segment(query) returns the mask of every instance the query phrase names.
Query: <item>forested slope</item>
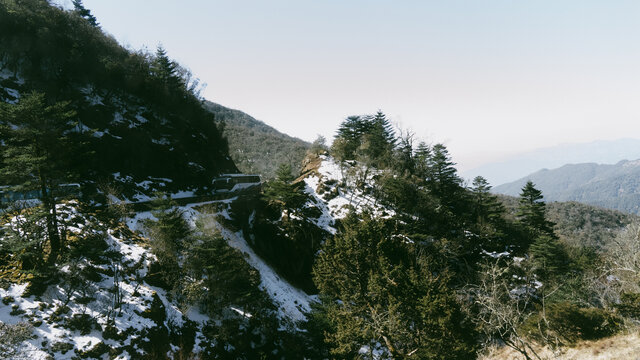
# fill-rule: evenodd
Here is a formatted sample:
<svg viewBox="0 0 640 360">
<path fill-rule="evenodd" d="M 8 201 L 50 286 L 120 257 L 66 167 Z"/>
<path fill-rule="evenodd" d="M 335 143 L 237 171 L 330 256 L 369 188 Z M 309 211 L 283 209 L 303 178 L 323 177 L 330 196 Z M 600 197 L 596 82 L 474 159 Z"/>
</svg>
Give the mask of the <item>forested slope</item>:
<svg viewBox="0 0 640 360">
<path fill-rule="evenodd" d="M 64 10 L 38 0 L 0 0 L 1 89 L 0 124 L 0 180 L 10 190 L 39 192 L 39 201 L 6 203 L 0 218 L 0 353 L 2 357 L 57 358 L 146 358 L 473 359 L 493 345 L 507 346 L 527 358 L 534 357 L 534 343 L 559 349 L 584 340 L 600 339 L 630 328 L 640 319 L 639 225 L 634 217 L 577 204 L 545 203 L 543 193 L 530 181 L 520 188 L 517 199 L 493 196 L 488 182 L 480 176 L 466 187 L 445 145 L 419 142 L 408 131 L 399 136 L 383 112 L 345 118 L 329 149 L 320 140 L 307 149 L 294 140 L 281 149 L 276 143 L 286 138 L 236 112 L 220 107 L 204 108 L 192 77 L 160 49 L 155 54 L 128 51 L 103 34 L 86 9 Z M 177 206 L 166 193 L 154 196 L 152 211 L 135 212 L 130 202 L 161 190 L 174 195 L 183 190 L 211 194 L 211 179 L 220 173 L 236 170 L 211 109 L 228 125 L 236 115 L 249 126 L 237 129 L 237 136 L 250 138 L 246 131 L 254 124 L 256 139 L 271 139 L 261 151 L 307 151 L 301 171 L 286 161 L 276 168 L 272 160 L 265 169 L 276 176 L 258 188 L 203 203 Z M 82 194 L 62 194 L 62 184 L 81 182 Z M 235 142 L 238 151 L 256 151 L 251 143 Z"/>
<path fill-rule="evenodd" d="M 154 54 L 125 49 L 93 23 L 82 17 L 78 11 L 64 11 L 41 0 L 13 1 L 0 1 L 0 98 L 6 104 L 19 104 L 15 107 L 3 106 L 3 136 L 14 140 L 22 128 L 24 136 L 35 140 L 34 131 L 38 131 L 44 137 L 64 137 L 65 146 L 42 142 L 50 156 L 46 161 L 69 170 L 51 179 L 54 183 L 83 182 L 87 194 L 100 184 L 119 184 L 130 193 L 156 188 L 174 191 L 206 186 L 217 173 L 235 171 L 234 163 L 228 158 L 226 141 L 217 128 L 212 114 L 204 109 L 197 93 L 197 84 L 188 72 L 170 59 L 161 48 Z M 42 112 L 53 120 L 47 123 L 28 123 L 26 113 Z M 10 147 L 4 147 L 5 159 L 9 158 Z M 6 145 L 23 146 L 22 142 Z M 4 179 L 11 183 L 20 179 Z"/>
<path fill-rule="evenodd" d="M 242 173 L 259 174 L 268 179 L 273 179 L 279 165 L 283 163 L 289 164 L 295 172 L 299 170 L 305 155 L 310 146 L 309 143 L 282 133 L 273 128 L 241 111 L 232 109 L 207 101 L 204 107 L 215 115 L 217 124 L 222 126 L 223 134 L 229 142 L 229 154 Z"/>
</svg>

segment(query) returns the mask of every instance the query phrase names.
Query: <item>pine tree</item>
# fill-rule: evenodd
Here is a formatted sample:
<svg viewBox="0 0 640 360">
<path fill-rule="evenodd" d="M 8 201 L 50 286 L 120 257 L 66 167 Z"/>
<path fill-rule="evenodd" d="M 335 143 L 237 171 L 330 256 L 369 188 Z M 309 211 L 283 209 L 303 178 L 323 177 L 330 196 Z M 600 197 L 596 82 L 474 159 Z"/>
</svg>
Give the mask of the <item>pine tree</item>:
<svg viewBox="0 0 640 360">
<path fill-rule="evenodd" d="M 378 109 L 378 111 L 371 121 L 373 126 L 377 128 L 375 131 L 379 132 L 379 136 L 381 137 L 383 143 L 393 149 L 397 142 L 393 126 L 382 111 Z"/>
<path fill-rule="evenodd" d="M 386 166 L 390 165 L 394 149 L 397 141 L 393 127 L 382 112 L 378 111 L 377 115 L 355 116 L 350 116 L 342 123 L 336 135 L 332 149 L 334 153 L 342 160 L 351 160 L 356 159 L 364 163 L 368 166 Z"/>
<path fill-rule="evenodd" d="M 270 203 L 274 203 L 281 207 L 285 214 L 289 216 L 293 213 L 300 215 L 302 214 L 301 210 L 308 200 L 309 196 L 304 190 L 304 182 L 300 182 L 295 184 L 291 183 L 294 179 L 292 174 L 291 165 L 287 163 L 284 163 L 280 165 L 276 174 L 276 179 L 268 183 L 265 188 L 264 195 L 265 199 Z"/>
<path fill-rule="evenodd" d="M 17 105 L 1 104 L 0 111 L 0 135 L 4 145 L 2 156 L 3 165 L 0 169 L 0 177 L 4 183 L 11 184 L 10 190 L 21 192 L 38 190 L 46 213 L 46 227 L 51 250 L 49 261 L 54 263 L 61 248 L 61 235 L 58 224 L 56 201 L 59 185 L 72 180 L 72 161 L 75 155 L 74 150 L 77 146 L 74 140 L 75 123 L 73 121 L 76 112 L 69 110 L 67 102 L 59 102 L 47 107 L 44 94 L 34 92 L 23 96 Z"/>
<path fill-rule="evenodd" d="M 72 1 L 74 8 L 75 12 L 80 16 L 88 21 L 92 26 L 97 27 L 99 25 L 95 16 L 93 16 L 89 10 L 85 8 L 83 4 L 82 5 L 82 0 L 74 0 Z"/>
<path fill-rule="evenodd" d="M 391 161 L 391 157 L 396 146 L 397 141 L 393 127 L 383 112 L 379 111 L 370 120 L 371 126 L 367 137 L 370 143 L 369 156 L 375 161 L 374 165 L 379 166 L 386 166 Z"/>
<path fill-rule="evenodd" d="M 146 224 L 146 229 L 149 234 L 151 249 L 157 260 L 159 266 L 158 273 L 164 282 L 171 289 L 175 288 L 181 278 L 180 261 L 181 254 L 192 232 L 188 223 L 184 217 L 183 211 L 178 208 L 170 208 L 172 209 L 153 211 L 156 221 L 150 221 Z"/>
<path fill-rule="evenodd" d="M 424 142 L 421 141 L 418 145 L 415 151 L 414 157 L 415 161 L 415 167 L 416 175 L 422 180 L 419 182 L 424 183 L 430 176 L 430 172 L 432 165 L 432 151 L 431 147 Z"/>
<path fill-rule="evenodd" d="M 163 87 L 165 92 L 170 95 L 175 94 L 179 94 L 184 89 L 185 85 L 183 80 L 178 73 L 179 67 L 177 63 L 170 59 L 162 45 L 158 45 L 155 56 L 152 63 L 152 71 L 155 78 L 159 80 Z"/>
<path fill-rule="evenodd" d="M 530 246 L 529 251 L 535 272 L 540 278 L 544 282 L 561 273 L 561 272 L 564 267 L 567 257 L 558 240 L 548 235 L 539 235 Z"/>
<path fill-rule="evenodd" d="M 431 149 L 431 156 L 427 164 L 427 170 L 426 186 L 437 198 L 451 210 L 456 207 L 460 206 L 463 200 L 465 193 L 462 185 L 462 179 L 458 177 L 457 172 L 454 166 L 455 164 L 452 160 L 445 146 L 441 144 L 436 144 Z"/>
<path fill-rule="evenodd" d="M 473 181 L 471 191 L 473 195 L 474 207 L 474 215 L 479 224 L 496 224 L 501 218 L 501 216 L 504 212 L 504 207 L 500 202 L 496 196 L 490 193 L 491 187 L 486 179 L 481 176 L 477 176 Z"/>
<path fill-rule="evenodd" d="M 529 229 L 536 234 L 545 234 L 554 237 L 553 228 L 554 224 L 546 219 L 546 206 L 544 202 L 542 192 L 536 188 L 532 181 L 528 181 L 522 189 L 519 201 L 519 207 L 517 215 L 518 219 Z"/>
<path fill-rule="evenodd" d="M 340 139 L 341 148 L 340 155 L 346 160 L 351 160 L 355 159 L 356 150 L 360 147 L 363 135 L 369 132 L 371 125 L 366 117 L 356 116 L 350 116 L 342 122 L 335 137 L 334 143 Z"/>
<path fill-rule="evenodd" d="M 394 168 L 399 174 L 403 176 L 407 176 L 415 174 L 416 169 L 416 165 L 414 155 L 413 138 L 414 134 L 410 132 L 405 133 L 407 134 L 402 134 L 399 138 L 397 148 L 395 155 Z"/>
</svg>

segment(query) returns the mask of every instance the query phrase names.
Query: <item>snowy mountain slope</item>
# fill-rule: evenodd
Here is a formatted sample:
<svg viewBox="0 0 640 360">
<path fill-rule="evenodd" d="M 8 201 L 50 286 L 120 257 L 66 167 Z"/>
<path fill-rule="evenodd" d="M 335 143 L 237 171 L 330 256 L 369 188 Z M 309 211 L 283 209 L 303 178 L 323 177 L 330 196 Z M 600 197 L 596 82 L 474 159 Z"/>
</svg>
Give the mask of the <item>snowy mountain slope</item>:
<svg viewBox="0 0 640 360">
<path fill-rule="evenodd" d="M 201 221 L 206 229 L 212 231 L 218 231 L 227 241 L 229 245 L 243 253 L 247 262 L 259 272 L 261 279 L 261 286 L 277 306 L 280 319 L 293 323 L 306 320 L 305 313 L 310 311 L 310 302 L 315 301 L 314 297 L 306 294 L 282 278 L 261 258 L 255 252 L 248 244 L 242 231 L 232 231 L 216 220 L 221 217 L 229 220 L 229 206 L 238 198 L 232 198 L 227 200 L 190 204 L 180 207 L 188 221 L 195 227 L 196 221 Z M 143 212 L 137 214 L 134 218 L 129 220 L 127 224 L 133 231 L 142 231 L 144 219 L 153 219 L 152 212 Z M 219 211 L 214 213 L 202 209 L 204 205 L 218 204 Z"/>
<path fill-rule="evenodd" d="M 393 215 L 394 211 L 380 204 L 375 197 L 370 194 L 375 184 L 375 177 L 381 175 L 382 171 L 369 168 L 355 162 L 348 162 L 341 165 L 332 157 L 327 155 L 320 155 L 316 158 L 310 158 L 301 179 L 306 185 L 305 191 L 314 199 L 312 204 L 322 211 L 321 215 L 315 220 L 317 226 L 333 234 L 337 231 L 334 226 L 336 219 L 344 218 L 351 210 L 362 212 L 365 208 L 371 211 L 377 216 L 388 217 Z"/>
<path fill-rule="evenodd" d="M 148 316 L 152 302 L 160 301 L 166 312 L 166 319 L 161 326 L 178 327 L 184 324 L 184 316 L 167 298 L 164 290 L 150 286 L 140 280 L 146 276 L 150 255 L 143 238 L 125 236 L 111 229 L 107 229 L 94 218 L 90 217 L 79 223 L 78 227 L 96 227 L 95 234 L 104 235 L 108 247 L 106 251 L 121 255 L 121 258 L 92 260 L 84 259 L 80 263 L 66 266 L 62 271 L 69 274 L 74 271 L 94 270 L 95 281 L 87 282 L 76 287 L 61 285 L 50 287 L 40 296 L 26 295 L 27 283 L 11 285 L 4 289 L 0 289 L 0 296 L 6 306 L 0 307 L 0 321 L 6 324 L 14 324 L 27 321 L 33 328 L 33 338 L 21 344 L 20 352 L 33 359 L 45 359 L 51 356 L 56 359 L 70 359 L 82 354 L 100 354 L 108 349 L 116 349 L 114 353 L 116 359 L 126 359 L 141 351 L 144 345 L 147 330 L 158 325 Z M 58 206 L 62 216 L 78 216 L 77 209 L 73 206 Z M 107 332 L 116 338 L 125 337 L 124 341 L 110 338 Z M 119 307 L 114 306 L 114 301 L 119 301 Z M 79 228 L 70 230 L 79 233 Z"/>
<path fill-rule="evenodd" d="M 98 274 L 81 288 L 58 286 L 49 287 L 40 297 L 27 294 L 28 283 L 8 284 L 0 290 L 0 297 L 5 305 L 0 305 L 0 325 L 5 326 L 26 326 L 31 337 L 14 345 L 11 350 L 16 358 L 45 359 L 52 357 L 56 359 L 70 359 L 80 356 L 99 358 L 108 352 L 113 359 L 130 359 L 146 352 L 152 341 L 149 334 L 152 329 L 162 328 L 170 334 L 178 334 L 183 326 L 191 326 L 195 328 L 193 351 L 198 353 L 201 344 L 212 339 L 205 339 L 201 329 L 212 321 L 219 321 L 199 312 L 198 308 L 180 309 L 163 289 L 149 285 L 144 281 L 152 258 L 146 239 L 126 230 L 108 229 L 94 217 L 82 217 L 73 231 L 78 231 L 82 228 L 95 228 L 95 234 L 104 235 L 107 247 L 103 253 L 110 254 L 113 258 L 84 259 L 73 268 L 66 267 L 63 272 L 80 271 L 84 269 L 92 269 Z M 282 323 L 294 326 L 296 322 L 305 320 L 304 313 L 310 310 L 310 302 L 315 300 L 279 277 L 247 244 L 241 232 L 233 232 L 215 220 L 219 217 L 228 217 L 228 207 L 235 199 L 187 205 L 180 208 L 193 226 L 196 221 L 205 221 L 207 229 L 220 232 L 230 245 L 244 253 L 247 262 L 260 272 L 261 286 L 277 306 L 279 317 Z M 154 219 L 151 211 L 137 214 L 127 221 L 127 226 L 135 232 L 139 232 L 145 219 Z M 62 206 L 58 209 L 63 217 L 80 217 L 76 209 L 77 202 Z M 168 356 L 173 357 L 178 349 L 178 344 L 172 341 Z M 232 311 L 242 316 L 251 316 L 240 308 L 232 307 Z M 213 213 L 207 205 L 215 204 L 219 211 Z M 120 307 L 113 306 L 117 298 L 115 294 L 119 297 Z M 0 340 L 0 354 L 3 345 Z"/>
</svg>

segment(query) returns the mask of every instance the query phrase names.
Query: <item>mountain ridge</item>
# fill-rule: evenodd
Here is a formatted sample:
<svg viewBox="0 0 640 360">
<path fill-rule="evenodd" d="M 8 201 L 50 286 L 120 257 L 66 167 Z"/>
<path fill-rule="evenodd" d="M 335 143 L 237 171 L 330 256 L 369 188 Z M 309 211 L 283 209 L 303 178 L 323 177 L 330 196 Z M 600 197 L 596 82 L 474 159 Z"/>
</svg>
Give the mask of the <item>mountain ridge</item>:
<svg viewBox="0 0 640 360">
<path fill-rule="evenodd" d="M 492 185 L 497 186 L 517 180 L 522 177 L 542 169 L 553 169 L 568 164 L 576 164 L 593 162 L 603 164 L 614 164 L 623 160 L 640 158 L 640 140 L 632 138 L 622 138 L 615 140 L 603 140 L 581 143 L 571 143 L 550 147 L 537 149 L 512 156 L 504 160 L 488 163 L 463 172 L 463 177 L 471 179 L 478 175 L 485 177 Z"/>
<path fill-rule="evenodd" d="M 551 201 L 575 201 L 598 206 L 633 213 L 640 213 L 640 182 L 636 180 L 640 175 L 640 160 L 623 160 L 613 164 L 598 164 L 594 163 L 568 164 L 555 169 L 543 169 L 512 182 L 494 187 L 493 192 L 514 196 L 518 195 L 523 185 L 529 180 L 533 181 L 543 193 L 546 200 Z"/>
</svg>

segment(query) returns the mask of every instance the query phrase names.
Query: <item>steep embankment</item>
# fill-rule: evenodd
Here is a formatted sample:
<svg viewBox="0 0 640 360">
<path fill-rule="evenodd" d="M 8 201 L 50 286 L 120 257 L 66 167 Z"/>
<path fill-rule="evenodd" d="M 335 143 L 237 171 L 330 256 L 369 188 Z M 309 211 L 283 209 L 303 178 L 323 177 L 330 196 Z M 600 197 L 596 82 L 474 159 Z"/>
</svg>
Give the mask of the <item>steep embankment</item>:
<svg viewBox="0 0 640 360">
<path fill-rule="evenodd" d="M 0 295 L 4 306 L 0 306 L 0 354 L 8 358 L 15 357 L 69 359 L 80 357 L 100 358 L 107 355 L 111 358 L 126 359 L 155 353 L 153 349 L 161 349 L 170 357 L 188 354 L 203 355 L 222 340 L 209 337 L 212 329 L 223 321 L 251 319 L 252 314 L 240 306 L 231 304 L 217 317 L 211 317 L 198 303 L 187 306 L 177 301 L 176 295 L 160 287 L 148 284 L 151 266 L 157 259 L 150 249 L 149 239 L 138 235 L 145 227 L 144 222 L 155 217 L 151 212 L 139 213 L 127 221 L 128 228 L 110 228 L 95 217 L 78 212 L 78 202 L 58 206 L 61 219 L 73 219 L 73 226 L 68 227 L 69 232 L 78 237 L 70 247 L 81 253 L 61 269 L 57 283 L 34 295 L 30 276 L 13 268 L 3 267 Z M 228 230 L 218 219 L 229 219 L 229 208 L 235 198 L 203 204 L 192 204 L 179 208 L 192 226 L 197 222 L 203 223 L 205 232 L 218 233 L 246 259 L 247 263 L 259 272 L 260 287 L 273 303 L 282 328 L 294 328 L 296 323 L 304 320 L 313 299 L 283 280 L 248 246 L 241 231 Z M 16 275 L 15 284 L 10 281 L 10 274 Z M 91 234 L 90 241 L 86 239 L 87 233 Z M 9 223 L 19 221 L 18 216 Z"/>
<path fill-rule="evenodd" d="M 305 181 L 306 186 L 305 190 L 313 200 L 312 204 L 322 210 L 321 214 L 316 220 L 317 226 L 335 234 L 335 229 L 332 225 L 339 219 L 344 218 L 350 210 L 354 210 L 359 213 L 365 208 L 373 211 L 376 216 L 388 217 L 394 214 L 393 210 L 381 205 L 375 197 L 371 195 L 371 191 L 375 185 L 375 178 L 384 171 L 365 167 L 355 162 L 341 164 L 329 155 L 310 156 L 299 180 Z"/>
</svg>

